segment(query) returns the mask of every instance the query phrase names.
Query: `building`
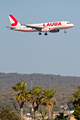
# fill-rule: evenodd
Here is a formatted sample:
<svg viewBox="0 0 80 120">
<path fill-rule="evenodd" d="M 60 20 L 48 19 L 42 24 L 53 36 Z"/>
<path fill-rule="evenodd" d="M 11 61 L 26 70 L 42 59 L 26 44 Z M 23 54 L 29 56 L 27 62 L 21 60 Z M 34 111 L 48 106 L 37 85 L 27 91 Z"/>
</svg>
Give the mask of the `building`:
<svg viewBox="0 0 80 120">
<path fill-rule="evenodd" d="M 25 120 L 32 120 L 33 118 L 32 114 L 31 116 L 30 113 L 25 114 L 23 117 Z"/>
</svg>

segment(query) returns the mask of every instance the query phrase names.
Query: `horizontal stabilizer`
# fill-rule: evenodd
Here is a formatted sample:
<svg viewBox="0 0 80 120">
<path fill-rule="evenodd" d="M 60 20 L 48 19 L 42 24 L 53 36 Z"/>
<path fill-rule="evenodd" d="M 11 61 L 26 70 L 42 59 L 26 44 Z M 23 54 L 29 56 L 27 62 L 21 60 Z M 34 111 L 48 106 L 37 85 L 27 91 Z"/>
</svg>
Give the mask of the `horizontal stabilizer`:
<svg viewBox="0 0 80 120">
<path fill-rule="evenodd" d="M 16 28 L 14 27 L 7 27 L 5 28 L 12 29 L 12 30 Z"/>
</svg>

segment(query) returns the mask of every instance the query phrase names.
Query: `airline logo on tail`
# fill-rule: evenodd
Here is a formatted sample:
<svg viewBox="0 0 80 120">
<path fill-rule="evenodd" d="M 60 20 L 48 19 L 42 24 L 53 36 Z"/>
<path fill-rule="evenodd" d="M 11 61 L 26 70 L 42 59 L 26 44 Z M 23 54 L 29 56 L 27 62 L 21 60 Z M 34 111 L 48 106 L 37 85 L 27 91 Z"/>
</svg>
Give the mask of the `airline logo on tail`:
<svg viewBox="0 0 80 120">
<path fill-rule="evenodd" d="M 9 15 L 10 23 L 11 21 L 11 26 L 15 26 L 19 23 L 18 22 L 12 15 Z"/>
<path fill-rule="evenodd" d="M 9 15 L 9 17 L 11 24 L 12 27 L 19 25 L 21 25 L 14 17 L 13 15 Z"/>
</svg>

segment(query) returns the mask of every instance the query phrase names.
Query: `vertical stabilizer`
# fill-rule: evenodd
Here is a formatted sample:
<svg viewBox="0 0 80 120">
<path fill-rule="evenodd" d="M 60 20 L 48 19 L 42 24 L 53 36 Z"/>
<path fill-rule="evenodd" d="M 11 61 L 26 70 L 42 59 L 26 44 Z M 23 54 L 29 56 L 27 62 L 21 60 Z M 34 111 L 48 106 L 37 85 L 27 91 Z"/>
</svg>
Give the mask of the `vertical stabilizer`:
<svg viewBox="0 0 80 120">
<path fill-rule="evenodd" d="M 21 25 L 14 17 L 13 15 L 9 15 L 10 22 L 12 27 L 16 26 Z"/>
</svg>

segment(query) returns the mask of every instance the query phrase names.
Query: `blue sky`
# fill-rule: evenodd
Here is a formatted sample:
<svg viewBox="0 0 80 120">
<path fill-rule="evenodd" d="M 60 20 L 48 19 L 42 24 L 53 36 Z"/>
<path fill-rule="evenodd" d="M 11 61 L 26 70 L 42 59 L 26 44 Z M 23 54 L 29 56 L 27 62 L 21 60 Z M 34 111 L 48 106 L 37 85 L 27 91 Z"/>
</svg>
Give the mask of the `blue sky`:
<svg viewBox="0 0 80 120">
<path fill-rule="evenodd" d="M 66 0 L 15 0 L 17 1 L 9 0 L 1 0 L 0 3 L 0 31 L 0 72 L 9 73 L 16 73 L 14 72 L 25 74 L 38 73 L 49 74 L 53 74 L 57 75 L 59 74 L 63 76 L 80 76 L 80 0 L 70 0 L 72 1 Z M 10 22 L 8 16 L 9 14 L 13 14 L 14 16 L 20 23 L 25 24 L 37 23 L 46 22 L 62 21 L 64 20 L 72 22 L 74 25 L 74 27 L 70 29 L 66 29 L 67 32 L 66 35 L 62 29 L 59 33 L 48 33 L 48 36 L 44 36 L 44 32 L 40 37 L 37 32 L 34 33 L 20 32 L 8 30 L 5 26 L 10 26 Z"/>
</svg>

